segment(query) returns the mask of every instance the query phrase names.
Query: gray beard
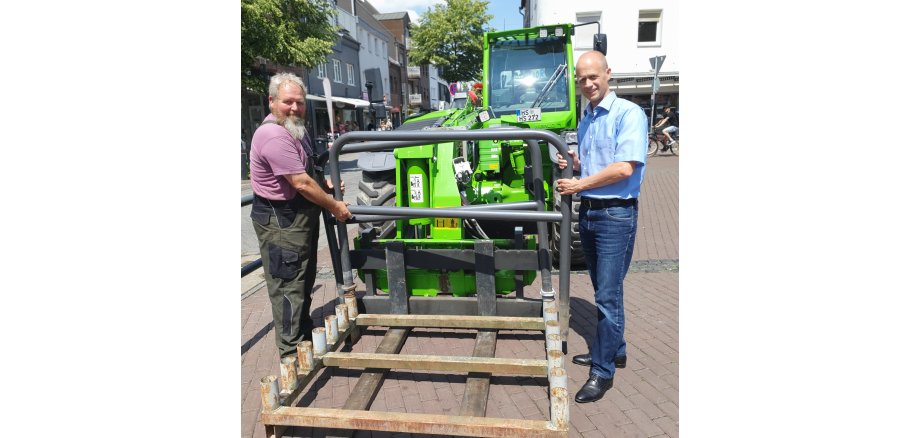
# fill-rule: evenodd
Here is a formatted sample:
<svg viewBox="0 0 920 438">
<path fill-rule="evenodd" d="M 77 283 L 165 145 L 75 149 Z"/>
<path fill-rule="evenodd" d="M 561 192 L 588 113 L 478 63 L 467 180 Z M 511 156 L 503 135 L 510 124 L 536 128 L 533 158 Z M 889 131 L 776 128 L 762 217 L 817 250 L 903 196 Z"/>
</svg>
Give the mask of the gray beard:
<svg viewBox="0 0 920 438">
<path fill-rule="evenodd" d="M 295 140 L 300 140 L 304 137 L 306 132 L 305 123 L 304 119 L 299 117 L 293 116 L 289 116 L 284 118 L 283 122 L 279 123 L 282 126 L 291 133 Z"/>
</svg>

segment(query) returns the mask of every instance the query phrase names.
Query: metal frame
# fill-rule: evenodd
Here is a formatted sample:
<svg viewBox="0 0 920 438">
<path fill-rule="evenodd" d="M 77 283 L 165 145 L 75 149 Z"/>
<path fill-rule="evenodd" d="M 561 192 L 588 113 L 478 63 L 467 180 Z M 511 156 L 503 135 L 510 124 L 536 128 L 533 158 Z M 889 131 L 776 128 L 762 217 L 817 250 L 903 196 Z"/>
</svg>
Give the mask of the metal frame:
<svg viewBox="0 0 920 438">
<path fill-rule="evenodd" d="M 330 149 L 330 164 L 336 200 L 342 200 L 338 162 L 339 152 L 369 151 L 458 140 L 525 140 L 531 153 L 532 179 L 536 202 L 510 206 L 464 207 L 433 209 L 397 207 L 349 206 L 357 221 L 404 217 L 453 217 L 537 222 L 537 250 L 496 250 L 492 240 L 476 240 L 473 249 L 447 250 L 407 249 L 402 241 L 387 241 L 382 249 L 349 250 L 346 223 L 337 223 L 342 278 L 337 278 L 339 303 L 335 315 L 326 316 L 326 327 L 313 330 L 313 341 L 299 343 L 297 358 L 285 358 L 281 364 L 281 377 L 269 376 L 262 379 L 262 419 L 268 437 L 279 437 L 287 426 L 471 436 L 527 436 L 566 437 L 569 429 L 569 410 L 566 374 L 561 362 L 568 326 L 570 255 L 570 235 L 563 233 L 560 244 L 560 280 L 558 301 L 551 284 L 551 259 L 547 221 L 562 222 L 562 229 L 571 229 L 571 196 L 562 197 L 562 213 L 544 212 L 542 162 L 537 140 L 553 144 L 560 153 L 566 153 L 564 141 L 550 131 L 521 129 L 486 129 L 473 131 L 355 132 L 341 136 Z M 367 411 L 389 369 L 429 370 L 468 373 L 467 386 L 459 416 Z M 550 421 L 542 421 L 485 417 L 491 374 L 546 376 L 549 383 Z M 405 275 L 407 267 L 430 267 L 455 268 L 459 265 L 476 271 L 477 297 L 408 297 Z M 290 406 L 321 368 L 334 366 L 365 369 L 343 409 L 325 409 Z M 478 329 L 475 347 L 470 356 L 398 355 L 412 327 Z M 546 359 L 503 359 L 494 357 L 498 330 L 543 330 L 546 346 Z M 519 285 L 516 299 L 498 298 L 495 292 L 495 269 L 540 270 L 542 282 L 540 299 L 528 299 Z M 362 302 L 375 312 L 359 315 L 352 267 L 371 269 L 387 268 L 390 294 L 378 297 L 370 291 Z M 360 327 L 379 326 L 389 327 L 375 353 L 346 353 L 338 351 L 348 339 L 354 344 L 360 337 Z M 564 177 L 572 177 L 570 166 L 564 170 Z"/>
</svg>

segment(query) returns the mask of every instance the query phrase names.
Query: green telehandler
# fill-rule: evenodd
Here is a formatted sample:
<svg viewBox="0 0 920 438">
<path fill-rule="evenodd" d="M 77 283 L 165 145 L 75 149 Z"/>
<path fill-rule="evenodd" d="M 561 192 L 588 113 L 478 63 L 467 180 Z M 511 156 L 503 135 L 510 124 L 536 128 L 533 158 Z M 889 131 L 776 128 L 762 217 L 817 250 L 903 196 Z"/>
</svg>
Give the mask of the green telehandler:
<svg viewBox="0 0 920 438">
<path fill-rule="evenodd" d="M 463 131 L 503 127 L 547 130 L 560 136 L 571 150 L 577 150 L 577 112 L 572 44 L 575 27 L 568 23 L 484 34 L 484 64 L 480 95 L 471 95 L 464 108 L 449 108 L 409 119 L 396 130 Z M 363 170 L 357 201 L 358 206 L 389 206 L 431 208 L 507 204 L 535 201 L 535 190 L 527 184 L 532 167 L 524 140 L 484 140 L 480 141 L 449 142 L 396 148 L 391 152 L 366 152 L 359 157 L 358 166 Z M 382 219 L 361 224 L 362 231 L 373 230 L 376 243 L 398 240 L 413 248 L 471 248 L 475 239 L 492 239 L 497 248 L 512 248 L 515 244 L 515 227 L 522 227 L 523 248 L 534 249 L 535 223 L 515 224 L 508 221 L 449 218 L 408 218 L 392 220 Z M 476 291 L 475 277 L 471 272 L 415 269 L 405 273 L 411 295 L 431 296 L 444 292 L 466 297 Z M 561 200 L 552 187 L 560 172 L 555 164 L 555 151 L 550 154 L 546 142 L 539 142 L 544 180 L 542 200 L 547 211 L 561 211 Z M 531 284 L 536 274 L 530 270 L 515 282 L 515 271 L 500 270 L 495 273 L 497 294 L 509 294 L 522 283 Z M 572 201 L 571 264 L 584 264 L 577 225 L 578 195 Z M 550 247 L 554 262 L 558 264 L 562 232 L 560 223 L 553 222 L 550 233 Z M 387 272 L 379 269 L 375 276 L 376 288 L 388 292 Z M 606 37 L 599 33 L 595 38 L 595 48 L 606 51 Z M 372 240 L 365 235 L 355 239 L 356 248 L 366 247 Z"/>
</svg>

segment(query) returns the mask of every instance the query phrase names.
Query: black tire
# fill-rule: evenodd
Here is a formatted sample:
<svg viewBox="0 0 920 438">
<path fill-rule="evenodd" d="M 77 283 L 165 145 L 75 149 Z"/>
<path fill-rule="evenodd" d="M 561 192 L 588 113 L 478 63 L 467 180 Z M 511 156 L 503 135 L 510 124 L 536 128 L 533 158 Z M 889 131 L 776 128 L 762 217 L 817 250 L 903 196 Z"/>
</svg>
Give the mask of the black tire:
<svg viewBox="0 0 920 438">
<path fill-rule="evenodd" d="M 576 194 L 572 196 L 571 235 L 571 264 L 572 268 L 579 267 L 583 267 L 585 263 L 585 259 L 580 238 L 579 221 L 580 195 Z M 553 260 L 553 264 L 558 267 L 559 261 L 561 234 L 561 223 L 553 222 L 551 228 L 550 244 Z M 557 168 L 552 189 L 553 197 L 553 211 L 561 211 L 561 196 L 557 195 L 555 180 L 562 177 Z"/>
<path fill-rule="evenodd" d="M 362 180 L 359 184 L 359 192 L 357 196 L 357 205 L 365 206 L 369 205 L 374 206 L 394 206 L 396 198 L 395 169 L 376 172 L 362 171 Z M 395 221 L 392 220 L 388 221 L 366 222 L 358 223 L 361 231 L 371 228 L 375 228 L 379 238 L 389 238 L 395 236 Z"/>
<path fill-rule="evenodd" d="M 647 157 L 651 157 L 657 154 L 662 145 L 658 140 L 650 137 L 649 140 L 647 152 Z"/>
<path fill-rule="evenodd" d="M 679 144 L 679 143 L 676 139 L 673 144 L 669 147 L 670 151 L 673 155 L 678 156 Z"/>
</svg>

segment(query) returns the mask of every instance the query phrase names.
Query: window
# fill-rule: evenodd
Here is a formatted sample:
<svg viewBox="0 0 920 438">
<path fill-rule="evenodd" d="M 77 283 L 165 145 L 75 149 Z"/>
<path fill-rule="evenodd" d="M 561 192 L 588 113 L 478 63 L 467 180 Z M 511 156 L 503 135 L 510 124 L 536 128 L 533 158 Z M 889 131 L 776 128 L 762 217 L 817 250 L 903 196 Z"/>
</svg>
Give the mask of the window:
<svg viewBox="0 0 920 438">
<path fill-rule="evenodd" d="M 660 40 L 661 28 L 660 23 L 662 10 L 639 10 L 638 37 L 638 46 L 642 47 L 661 46 Z"/>
<path fill-rule="evenodd" d="M 337 60 L 338 59 L 333 59 L 333 74 L 334 74 L 333 78 L 334 82 L 338 83 L 342 83 L 341 61 Z"/>
<path fill-rule="evenodd" d="M 593 39 L 595 34 L 598 33 L 598 26 L 593 24 L 575 28 L 574 43 L 574 49 L 589 50 L 593 50 Z M 602 11 L 592 11 L 590 12 L 576 12 L 576 18 L 577 24 L 593 22 L 601 23 Z"/>
<path fill-rule="evenodd" d="M 347 81 L 348 85 L 355 85 L 354 74 L 354 67 L 352 64 L 348 63 L 346 64 L 347 76 Z"/>
<path fill-rule="evenodd" d="M 366 48 L 368 52 L 369 53 L 370 53 L 372 49 L 371 48 L 371 34 L 369 33 L 366 34 L 367 44 Z"/>
<path fill-rule="evenodd" d="M 321 79 L 327 77 L 326 67 L 326 63 L 325 62 L 323 63 L 318 65 L 317 68 L 317 78 Z"/>
</svg>

